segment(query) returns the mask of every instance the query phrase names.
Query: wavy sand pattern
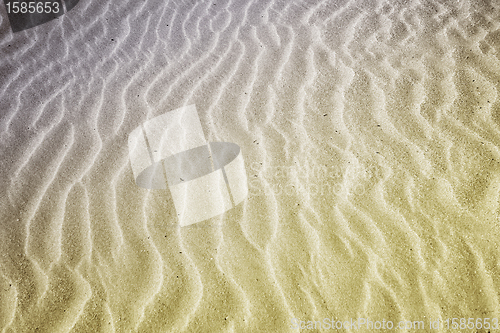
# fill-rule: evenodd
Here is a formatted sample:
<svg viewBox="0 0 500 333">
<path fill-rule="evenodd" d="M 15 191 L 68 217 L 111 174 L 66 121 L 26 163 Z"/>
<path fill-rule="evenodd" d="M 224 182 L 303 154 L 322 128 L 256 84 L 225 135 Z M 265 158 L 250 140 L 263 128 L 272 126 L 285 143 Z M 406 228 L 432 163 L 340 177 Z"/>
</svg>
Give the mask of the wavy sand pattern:
<svg viewBox="0 0 500 333">
<path fill-rule="evenodd" d="M 500 317 L 499 286 L 500 100 L 500 3 L 493 1 L 400 0 L 396 1 L 137 1 L 81 1 L 71 12 L 51 22 L 14 34 L 9 29 L 5 8 L 2 4 L 0 31 L 0 241 L 0 332 L 296 332 L 291 319 L 309 320 L 367 318 L 374 320 L 424 320 L 428 332 L 428 319 Z M 238 143 L 245 158 L 250 194 L 243 204 L 221 216 L 186 228 L 178 228 L 170 192 L 143 189 L 135 185 L 127 152 L 127 134 L 146 120 L 188 104 L 196 104 L 207 139 Z"/>
</svg>

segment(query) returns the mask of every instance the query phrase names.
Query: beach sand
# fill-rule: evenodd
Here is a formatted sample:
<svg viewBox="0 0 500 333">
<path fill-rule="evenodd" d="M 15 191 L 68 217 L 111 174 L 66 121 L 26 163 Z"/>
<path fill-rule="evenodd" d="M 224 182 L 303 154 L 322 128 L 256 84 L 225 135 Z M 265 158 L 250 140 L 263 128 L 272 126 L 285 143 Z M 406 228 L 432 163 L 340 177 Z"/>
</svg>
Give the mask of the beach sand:
<svg viewBox="0 0 500 333">
<path fill-rule="evenodd" d="M 83 1 L 60 18 L 21 32 L 11 33 L 5 7 L 0 5 L 0 332 L 266 332 L 329 331 L 327 323 L 344 325 L 341 331 L 378 331 L 341 324 L 359 318 L 393 324 L 393 331 L 419 331 L 396 329 L 400 321 L 423 321 L 420 331 L 466 331 L 445 326 L 447 318 L 474 318 L 474 332 L 477 318 L 500 318 L 499 294 L 500 88 L 500 3 L 493 1 L 448 1 L 428 0 L 392 1 L 135 1 Z M 206 139 L 238 143 L 245 161 L 249 193 L 242 204 L 217 217 L 181 229 L 169 190 L 147 190 L 136 185 L 129 158 L 128 135 L 145 121 L 175 109 L 195 103 Z M 439 319 L 439 329 L 430 325 Z"/>
</svg>

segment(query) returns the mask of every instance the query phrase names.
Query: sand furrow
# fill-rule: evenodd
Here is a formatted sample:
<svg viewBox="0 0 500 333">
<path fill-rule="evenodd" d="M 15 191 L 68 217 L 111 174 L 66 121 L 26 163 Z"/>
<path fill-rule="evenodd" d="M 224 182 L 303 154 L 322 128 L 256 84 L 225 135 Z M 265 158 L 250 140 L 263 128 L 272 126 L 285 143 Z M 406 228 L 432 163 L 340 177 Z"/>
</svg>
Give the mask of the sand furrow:
<svg viewBox="0 0 500 333">
<path fill-rule="evenodd" d="M 500 8 L 496 2 L 473 0 L 456 2 L 432 0 L 392 1 L 235 1 L 152 1 L 116 3 L 81 1 L 71 11 L 52 21 L 21 32 L 11 33 L 5 3 L 0 10 L 0 185 L 4 193 L 0 199 L 0 332 L 261 332 L 328 331 L 304 325 L 325 325 L 324 318 L 350 322 L 351 318 L 424 321 L 424 331 L 431 331 L 429 320 L 441 319 L 441 331 L 447 318 L 498 318 L 498 231 L 500 178 L 499 57 Z M 128 135 L 143 122 L 189 104 L 195 104 L 206 140 L 238 143 L 244 159 L 249 190 L 246 200 L 220 216 L 181 228 L 171 191 L 143 189 L 136 184 L 128 150 Z"/>
</svg>

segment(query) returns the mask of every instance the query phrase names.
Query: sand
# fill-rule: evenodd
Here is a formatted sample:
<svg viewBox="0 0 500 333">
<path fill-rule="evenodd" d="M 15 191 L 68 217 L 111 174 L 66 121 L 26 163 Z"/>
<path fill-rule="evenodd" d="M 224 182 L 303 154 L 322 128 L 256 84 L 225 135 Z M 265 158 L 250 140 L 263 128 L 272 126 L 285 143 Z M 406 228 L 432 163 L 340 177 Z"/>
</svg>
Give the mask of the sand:
<svg viewBox="0 0 500 333">
<path fill-rule="evenodd" d="M 342 322 L 365 318 L 375 322 L 393 322 L 395 332 L 400 321 L 424 321 L 423 331 L 465 331 L 445 327 L 450 318 L 500 318 L 499 294 L 500 88 L 500 4 L 495 1 L 278 1 L 81 1 L 73 10 L 55 20 L 21 32 L 11 33 L 4 5 L 0 5 L 0 332 L 264 332 L 333 331 L 325 324 L 341 322 L 342 331 L 378 331 L 374 329 L 347 327 Z M 144 122 L 169 111 L 195 103 L 207 140 L 233 142 L 241 147 L 248 179 L 249 195 L 240 205 L 216 217 L 181 229 L 169 190 L 148 190 L 135 185 L 127 145 L 128 135 Z M 439 329 L 430 324 L 439 320 Z"/>
</svg>

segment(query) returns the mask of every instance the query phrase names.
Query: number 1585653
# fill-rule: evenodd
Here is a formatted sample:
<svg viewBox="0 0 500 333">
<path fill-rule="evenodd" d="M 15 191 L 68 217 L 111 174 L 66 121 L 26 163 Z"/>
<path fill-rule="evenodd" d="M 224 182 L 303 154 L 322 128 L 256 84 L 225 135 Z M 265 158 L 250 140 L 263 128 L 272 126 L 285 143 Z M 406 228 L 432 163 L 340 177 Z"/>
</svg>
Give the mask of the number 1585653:
<svg viewBox="0 0 500 333">
<path fill-rule="evenodd" d="M 14 2 L 7 2 L 6 5 L 7 9 L 7 13 L 19 14 L 25 14 L 29 13 L 31 14 L 36 13 L 40 14 L 45 13 L 59 13 L 60 9 L 59 2 L 18 2 Z"/>
</svg>

